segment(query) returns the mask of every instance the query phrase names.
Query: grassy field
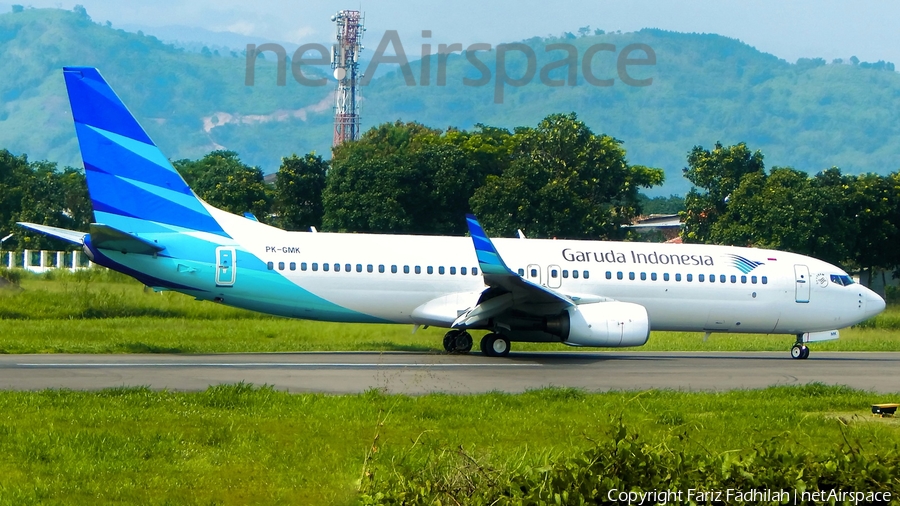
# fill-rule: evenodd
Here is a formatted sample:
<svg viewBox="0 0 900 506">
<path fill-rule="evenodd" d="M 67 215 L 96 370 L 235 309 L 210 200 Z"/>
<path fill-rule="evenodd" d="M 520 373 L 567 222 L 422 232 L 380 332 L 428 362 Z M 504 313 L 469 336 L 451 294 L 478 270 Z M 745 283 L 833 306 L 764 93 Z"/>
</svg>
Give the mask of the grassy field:
<svg viewBox="0 0 900 506">
<path fill-rule="evenodd" d="M 0 353 L 192 353 L 322 351 L 342 350 L 361 351 L 441 351 L 442 329 L 428 329 L 412 334 L 412 326 L 335 324 L 282 319 L 194 300 L 188 296 L 171 292 L 153 293 L 127 277 L 106 270 L 79 274 L 55 273 L 49 276 L 21 275 L 18 287 L 0 288 Z M 794 340 L 789 336 L 715 334 L 705 343 L 699 333 L 654 332 L 642 351 L 787 351 Z M 891 306 L 884 313 L 856 328 L 843 330 L 839 341 L 813 344 L 816 351 L 900 351 L 900 306 Z M 515 350 L 573 350 L 557 344 L 515 344 Z"/>
<path fill-rule="evenodd" d="M 621 422 L 646 445 L 694 454 L 717 455 L 742 452 L 776 439 L 784 448 L 818 452 L 857 451 L 874 457 L 897 454 L 900 432 L 897 420 L 871 417 L 869 404 L 897 399 L 842 388 L 813 385 L 711 394 L 660 391 L 589 394 L 574 390 L 541 390 L 518 395 L 492 394 L 465 396 L 431 395 L 416 397 L 385 395 L 375 391 L 349 396 L 297 395 L 239 385 L 215 387 L 201 393 L 156 392 L 145 389 L 119 389 L 90 393 L 62 391 L 0 393 L 0 504 L 346 504 L 356 502 L 361 476 L 399 464 L 421 468 L 436 459 L 460 455 L 502 473 L 530 466 L 534 468 L 584 449 L 604 438 Z"/>
</svg>

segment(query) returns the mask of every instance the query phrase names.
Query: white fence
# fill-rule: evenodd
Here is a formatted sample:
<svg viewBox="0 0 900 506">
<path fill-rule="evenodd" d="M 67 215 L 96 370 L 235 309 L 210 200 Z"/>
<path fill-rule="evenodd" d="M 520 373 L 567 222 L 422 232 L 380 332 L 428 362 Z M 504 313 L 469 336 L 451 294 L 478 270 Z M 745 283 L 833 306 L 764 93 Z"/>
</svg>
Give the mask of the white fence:
<svg viewBox="0 0 900 506">
<path fill-rule="evenodd" d="M 20 268 L 37 273 L 42 273 L 54 269 L 67 269 L 73 271 L 91 268 L 95 266 L 82 251 L 68 251 L 26 250 L 22 251 L 0 251 L 0 266 L 8 268 Z"/>
</svg>

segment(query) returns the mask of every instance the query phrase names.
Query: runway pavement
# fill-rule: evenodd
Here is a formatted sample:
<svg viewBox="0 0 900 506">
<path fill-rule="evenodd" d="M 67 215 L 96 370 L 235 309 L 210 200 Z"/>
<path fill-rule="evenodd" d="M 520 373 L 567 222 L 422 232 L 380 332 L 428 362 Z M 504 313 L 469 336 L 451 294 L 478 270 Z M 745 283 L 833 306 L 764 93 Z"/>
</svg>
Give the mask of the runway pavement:
<svg viewBox="0 0 900 506">
<path fill-rule="evenodd" d="M 125 386 L 148 386 L 152 388 L 189 391 L 202 390 L 211 385 L 242 381 L 297 392 L 352 393 L 378 388 L 397 393 L 419 394 L 432 392 L 473 393 L 493 391 L 518 392 L 549 386 L 582 388 L 590 391 L 660 389 L 715 391 L 820 382 L 888 393 L 900 393 L 900 353 L 813 353 L 809 360 L 793 360 L 785 353 L 705 353 L 609 352 L 587 353 L 514 353 L 503 359 L 483 357 L 479 354 L 460 356 L 413 353 L 317 353 L 192 355 L 0 355 L 0 389 L 33 390 L 51 388 L 64 388 L 89 390 Z"/>
</svg>

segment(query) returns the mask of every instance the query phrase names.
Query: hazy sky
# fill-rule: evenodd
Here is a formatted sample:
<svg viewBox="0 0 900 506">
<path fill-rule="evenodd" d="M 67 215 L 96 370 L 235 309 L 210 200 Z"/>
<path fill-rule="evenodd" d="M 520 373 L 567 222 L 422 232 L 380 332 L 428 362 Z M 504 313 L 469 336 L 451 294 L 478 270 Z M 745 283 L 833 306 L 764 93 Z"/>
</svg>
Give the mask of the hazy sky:
<svg viewBox="0 0 900 506">
<path fill-rule="evenodd" d="M 334 28 L 329 16 L 341 9 L 361 9 L 366 13 L 369 33 L 368 44 L 373 50 L 385 29 L 397 29 L 405 40 L 415 42 L 423 29 L 433 30 L 433 42 L 495 43 L 576 30 L 585 25 L 609 31 L 631 31 L 646 27 L 654 27 L 677 31 L 716 33 L 739 39 L 759 49 L 792 62 L 801 57 L 847 58 L 854 55 L 865 61 L 887 60 L 900 64 L 900 33 L 896 24 L 900 16 L 900 3 L 887 1 L 781 0 L 734 1 L 730 0 L 629 0 L 590 1 L 586 0 L 458 0 L 451 2 L 429 2 L 421 0 L 289 0 L 250 1 L 242 0 L 83 0 L 61 2 L 54 0 L 3 0 L 2 4 L 21 3 L 35 7 L 58 7 L 70 9 L 77 3 L 84 5 L 95 21 L 110 21 L 114 24 L 154 26 L 182 25 L 294 43 L 330 41 Z"/>
</svg>

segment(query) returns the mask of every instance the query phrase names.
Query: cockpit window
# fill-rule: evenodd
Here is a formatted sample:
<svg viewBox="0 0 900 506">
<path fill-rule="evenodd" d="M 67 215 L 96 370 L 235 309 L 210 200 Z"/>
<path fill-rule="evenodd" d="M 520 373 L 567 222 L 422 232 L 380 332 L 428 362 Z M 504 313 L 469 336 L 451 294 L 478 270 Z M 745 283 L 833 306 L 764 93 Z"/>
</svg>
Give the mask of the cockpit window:
<svg viewBox="0 0 900 506">
<path fill-rule="evenodd" d="M 833 274 L 829 277 L 831 278 L 831 282 L 843 286 L 849 286 L 855 283 L 851 277 L 847 275 L 839 275 Z"/>
</svg>

